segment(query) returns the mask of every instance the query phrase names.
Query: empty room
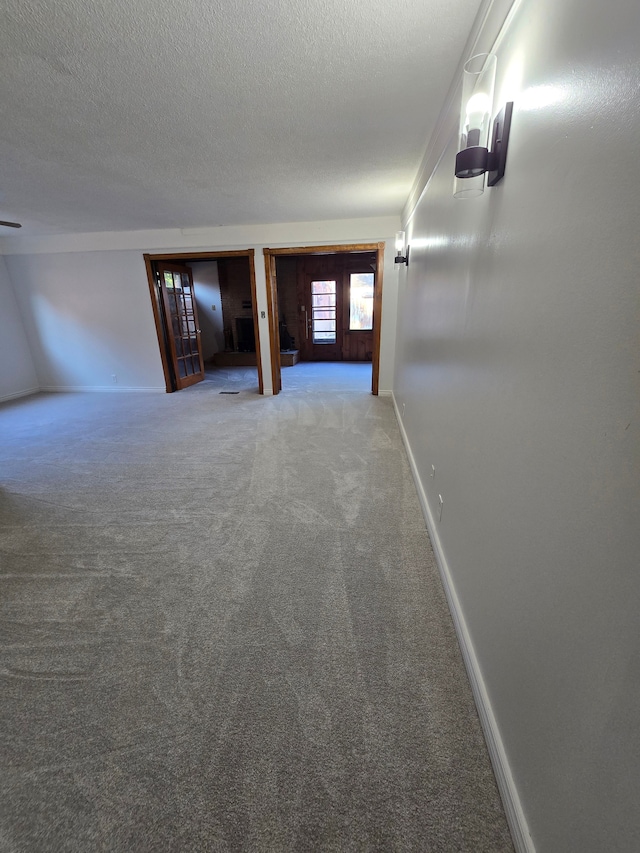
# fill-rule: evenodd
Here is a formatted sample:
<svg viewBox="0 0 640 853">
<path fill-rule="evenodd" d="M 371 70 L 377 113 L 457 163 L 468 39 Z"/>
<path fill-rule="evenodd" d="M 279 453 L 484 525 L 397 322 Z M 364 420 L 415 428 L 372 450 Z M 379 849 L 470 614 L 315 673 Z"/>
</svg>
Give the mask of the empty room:
<svg viewBox="0 0 640 853">
<path fill-rule="evenodd" d="M 93 3 L 7 0 L 2 11 L 0 185 L 0 848 L 8 853 L 175 851 L 413 851 L 417 853 L 635 853 L 640 847 L 640 639 L 640 421 L 638 192 L 633 141 L 640 126 L 640 8 L 624 0 L 608 3 L 541 0 L 353 0 L 320 4 L 274 0 Z"/>
</svg>

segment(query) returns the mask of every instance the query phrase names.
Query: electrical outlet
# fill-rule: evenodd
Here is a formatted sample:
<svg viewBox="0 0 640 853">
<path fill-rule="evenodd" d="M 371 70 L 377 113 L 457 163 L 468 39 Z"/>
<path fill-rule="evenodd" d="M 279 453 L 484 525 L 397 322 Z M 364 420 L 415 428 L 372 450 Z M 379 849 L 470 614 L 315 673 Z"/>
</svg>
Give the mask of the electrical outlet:
<svg viewBox="0 0 640 853">
<path fill-rule="evenodd" d="M 117 380 L 117 376 L 115 373 L 111 375 L 111 376 L 113 384 L 117 384 L 118 378 Z"/>
<path fill-rule="evenodd" d="M 404 402 L 402 405 L 402 416 L 404 419 L 406 405 Z"/>
<path fill-rule="evenodd" d="M 431 468 L 431 475 L 430 473 L 431 478 L 435 478 L 435 474 L 436 470 L 435 466 L 432 463 Z"/>
<path fill-rule="evenodd" d="M 216 305 L 214 304 L 212 304 L 211 309 L 212 311 L 216 311 L 217 309 Z"/>
<path fill-rule="evenodd" d="M 439 519 L 437 520 L 441 521 L 442 517 L 443 505 L 444 501 L 443 500 L 442 495 L 438 494 L 439 514 Z"/>
<path fill-rule="evenodd" d="M 264 319 L 266 318 L 266 313 L 265 311 L 261 311 L 261 318 Z"/>
</svg>

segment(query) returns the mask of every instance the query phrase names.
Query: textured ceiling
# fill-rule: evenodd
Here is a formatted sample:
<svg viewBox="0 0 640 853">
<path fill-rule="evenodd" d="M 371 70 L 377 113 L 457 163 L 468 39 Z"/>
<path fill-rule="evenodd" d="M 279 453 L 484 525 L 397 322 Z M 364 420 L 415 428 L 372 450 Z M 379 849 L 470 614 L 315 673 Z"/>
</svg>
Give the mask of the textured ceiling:
<svg viewBox="0 0 640 853">
<path fill-rule="evenodd" d="M 0 218 L 23 221 L 23 234 L 194 227 L 376 216 L 399 213 L 407 197 L 478 8 L 477 0 L 180 0 L 3 0 L 0 31 L 0 88 L 3 116 L 0 125 Z"/>
</svg>

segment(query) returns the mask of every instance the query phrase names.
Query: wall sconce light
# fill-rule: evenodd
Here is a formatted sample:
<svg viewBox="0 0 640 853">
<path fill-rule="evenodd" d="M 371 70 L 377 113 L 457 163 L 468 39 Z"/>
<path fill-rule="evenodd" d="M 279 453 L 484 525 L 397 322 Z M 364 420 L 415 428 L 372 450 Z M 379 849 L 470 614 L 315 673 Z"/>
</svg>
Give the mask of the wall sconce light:
<svg viewBox="0 0 640 853">
<path fill-rule="evenodd" d="M 493 186 L 499 182 L 504 174 L 513 103 L 508 101 L 492 123 L 491 118 L 492 113 L 497 60 L 495 54 L 477 54 L 464 65 L 458 154 L 456 155 L 454 197 L 459 198 L 479 196 L 484 192 L 484 175 L 488 172 L 487 186 Z M 489 138 L 491 128 L 491 149 L 489 150 Z"/>
<path fill-rule="evenodd" d="M 407 245 L 405 246 L 405 231 L 398 231 L 396 234 L 395 246 L 396 250 L 396 256 L 394 260 L 395 264 L 405 263 L 408 267 L 409 261 L 409 251 L 410 247 Z"/>
</svg>

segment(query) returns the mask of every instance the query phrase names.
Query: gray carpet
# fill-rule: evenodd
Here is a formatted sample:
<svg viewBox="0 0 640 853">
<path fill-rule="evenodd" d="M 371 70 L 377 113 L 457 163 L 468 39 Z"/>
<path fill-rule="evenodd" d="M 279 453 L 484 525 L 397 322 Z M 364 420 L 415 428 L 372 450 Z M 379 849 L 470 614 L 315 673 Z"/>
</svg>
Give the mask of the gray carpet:
<svg viewBox="0 0 640 853">
<path fill-rule="evenodd" d="M 283 371 L 284 394 L 262 399 L 254 387 L 225 396 L 209 381 L 176 394 L 41 394 L 0 406 L 1 715 L 0 851 L 402 851 L 512 851 L 512 845 L 390 400 L 371 397 L 368 365 L 300 365 Z"/>
<path fill-rule="evenodd" d="M 212 388 L 219 392 L 233 393 L 245 390 L 248 391 L 254 390 L 257 394 L 258 388 L 258 377 L 257 368 L 253 367 L 215 367 L 207 364 L 205 372 L 205 382 Z"/>
</svg>

